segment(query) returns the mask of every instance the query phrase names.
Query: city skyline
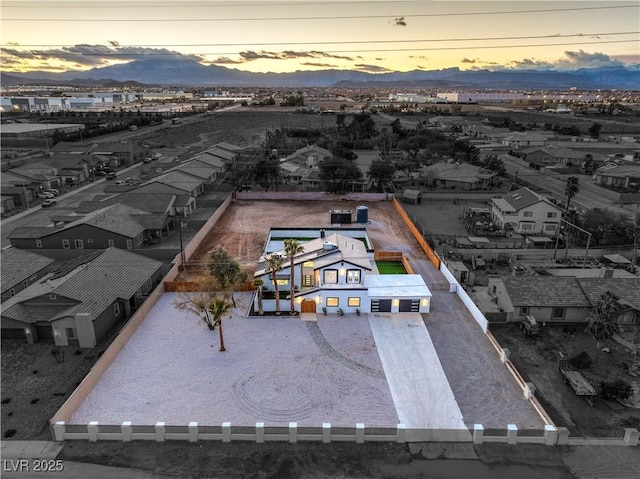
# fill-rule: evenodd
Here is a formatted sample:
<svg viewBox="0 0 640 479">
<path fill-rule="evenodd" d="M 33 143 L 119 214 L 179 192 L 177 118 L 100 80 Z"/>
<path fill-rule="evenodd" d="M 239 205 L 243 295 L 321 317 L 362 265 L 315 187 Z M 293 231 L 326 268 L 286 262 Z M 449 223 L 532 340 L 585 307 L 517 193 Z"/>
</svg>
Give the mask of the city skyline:
<svg viewBox="0 0 640 479">
<path fill-rule="evenodd" d="M 550 2 L 509 1 L 503 2 L 466 1 L 334 0 L 159 1 L 109 2 L 27 0 L 19 2 L 2 2 L 2 59 L 4 72 L 85 70 L 145 58 L 192 58 L 205 65 L 217 65 L 252 72 L 282 72 L 335 69 L 380 73 L 393 71 L 432 70 L 454 67 L 465 69 L 572 69 L 622 65 L 635 66 L 640 64 L 638 16 L 639 2 L 582 1 Z"/>
</svg>

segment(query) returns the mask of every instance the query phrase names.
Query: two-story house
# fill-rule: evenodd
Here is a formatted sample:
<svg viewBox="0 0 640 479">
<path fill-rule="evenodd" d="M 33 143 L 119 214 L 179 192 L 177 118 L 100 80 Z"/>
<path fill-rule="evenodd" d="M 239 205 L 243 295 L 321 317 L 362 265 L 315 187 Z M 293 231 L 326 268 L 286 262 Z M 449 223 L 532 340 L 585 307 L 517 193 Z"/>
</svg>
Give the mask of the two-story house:
<svg viewBox="0 0 640 479">
<path fill-rule="evenodd" d="M 542 196 L 525 187 L 506 194 L 501 198 L 491 198 L 491 214 L 493 222 L 504 231 L 522 234 L 550 236 L 554 236 L 560 225 L 562 210 Z"/>
<path fill-rule="evenodd" d="M 420 274 L 379 274 L 373 256 L 373 251 L 367 250 L 363 240 L 335 233 L 300 243 L 305 250 L 294 258 L 294 285 L 289 284 L 290 278 L 290 260 L 284 250 L 276 251 L 263 255 L 260 259 L 254 277 L 263 279 L 266 298 L 263 302 L 265 311 L 275 311 L 275 302 L 269 295 L 275 290 L 272 275 L 267 262 L 267 256 L 276 255 L 283 259 L 282 268 L 276 272 L 276 279 L 281 296 L 281 301 L 285 303 L 292 289 L 296 292 L 295 310 L 304 313 L 316 313 L 322 311 L 334 313 L 341 309 L 344 313 L 368 312 L 417 312 L 426 313 L 430 311 L 431 293 Z"/>
</svg>

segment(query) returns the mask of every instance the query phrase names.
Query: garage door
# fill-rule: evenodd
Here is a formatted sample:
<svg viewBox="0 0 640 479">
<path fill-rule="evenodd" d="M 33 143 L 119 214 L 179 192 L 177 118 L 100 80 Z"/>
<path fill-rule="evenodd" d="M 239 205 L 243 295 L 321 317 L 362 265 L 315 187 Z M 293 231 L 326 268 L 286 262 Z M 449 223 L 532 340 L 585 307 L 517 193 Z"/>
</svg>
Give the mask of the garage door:
<svg viewBox="0 0 640 479">
<path fill-rule="evenodd" d="M 2 330 L 1 335 L 3 340 L 6 339 L 19 339 L 26 340 L 26 333 L 24 328 L 7 328 Z"/>
<path fill-rule="evenodd" d="M 400 300 L 399 305 L 399 312 L 419 312 L 419 300 L 415 299 L 416 300 Z"/>
<path fill-rule="evenodd" d="M 371 301 L 371 312 L 390 312 L 391 308 L 392 300 L 390 299 L 375 299 Z"/>
<path fill-rule="evenodd" d="M 53 330 L 51 326 L 47 325 L 48 326 L 36 326 L 36 331 L 38 336 L 38 340 L 54 340 Z"/>
</svg>

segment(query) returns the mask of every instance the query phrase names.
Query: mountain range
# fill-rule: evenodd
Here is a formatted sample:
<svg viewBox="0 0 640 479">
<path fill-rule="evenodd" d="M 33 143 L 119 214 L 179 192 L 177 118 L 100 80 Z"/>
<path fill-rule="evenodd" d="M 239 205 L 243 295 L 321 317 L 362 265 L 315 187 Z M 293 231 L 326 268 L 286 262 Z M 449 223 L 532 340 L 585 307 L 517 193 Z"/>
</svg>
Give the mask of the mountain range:
<svg viewBox="0 0 640 479">
<path fill-rule="evenodd" d="M 370 73 L 360 71 L 331 69 L 315 71 L 299 71 L 288 73 L 256 73 L 212 65 L 207 66 L 188 58 L 172 59 L 144 59 L 121 64 L 81 71 L 72 71 L 57 73 L 38 71 L 23 73 L 2 73 L 2 85 L 16 85 L 25 83 L 88 86 L 113 86 L 124 83 L 134 87 L 139 84 L 149 85 L 212 87 L 389 87 L 469 89 L 565 89 L 573 87 L 584 90 L 611 89 L 635 90 L 640 89 L 640 70 L 636 67 L 613 66 L 569 71 L 541 70 L 461 70 L 457 67 L 438 70 L 415 70 L 406 72 Z"/>
</svg>

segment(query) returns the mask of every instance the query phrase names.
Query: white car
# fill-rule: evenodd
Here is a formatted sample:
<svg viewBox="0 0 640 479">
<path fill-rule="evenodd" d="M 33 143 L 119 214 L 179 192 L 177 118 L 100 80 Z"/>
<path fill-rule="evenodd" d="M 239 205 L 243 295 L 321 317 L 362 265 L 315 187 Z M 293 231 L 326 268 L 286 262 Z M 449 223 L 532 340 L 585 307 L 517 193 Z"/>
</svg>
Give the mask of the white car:
<svg viewBox="0 0 640 479">
<path fill-rule="evenodd" d="M 47 199 L 40 205 L 44 208 L 46 207 L 50 207 L 56 204 L 56 201 L 52 199 Z"/>
<path fill-rule="evenodd" d="M 54 195 L 52 193 L 44 192 L 45 191 L 38 193 L 37 196 L 42 199 L 50 199 L 54 198 Z"/>
</svg>

